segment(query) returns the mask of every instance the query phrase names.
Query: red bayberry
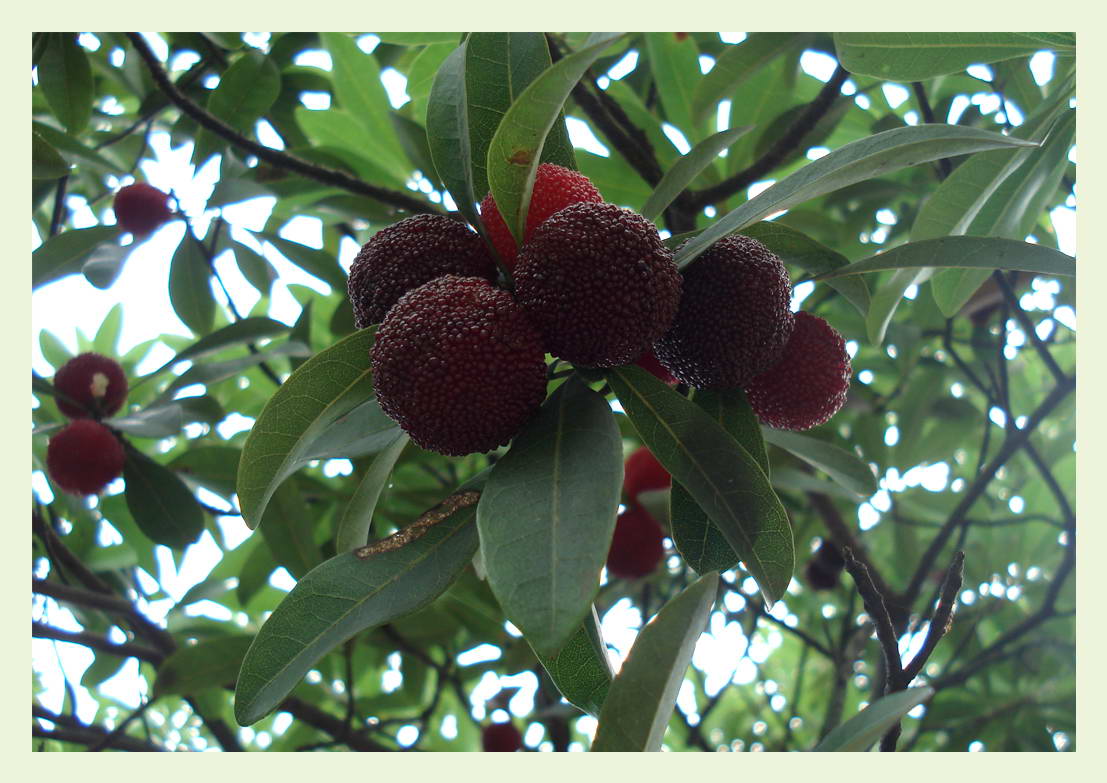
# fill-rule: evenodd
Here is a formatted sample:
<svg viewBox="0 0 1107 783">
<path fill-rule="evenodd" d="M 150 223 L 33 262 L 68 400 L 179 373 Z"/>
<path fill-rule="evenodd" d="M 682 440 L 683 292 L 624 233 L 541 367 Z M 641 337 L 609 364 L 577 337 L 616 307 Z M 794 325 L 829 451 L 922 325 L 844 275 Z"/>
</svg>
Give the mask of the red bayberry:
<svg viewBox="0 0 1107 783">
<path fill-rule="evenodd" d="M 115 195 L 113 207 L 118 224 L 127 232 L 131 233 L 138 239 L 144 238 L 170 219 L 173 216 L 168 204 L 169 195 L 146 183 L 134 183 L 120 189 Z"/>
<path fill-rule="evenodd" d="M 638 497 L 642 492 L 670 488 L 672 481 L 671 476 L 647 447 L 643 446 L 633 452 L 627 459 L 624 466 L 624 491 L 629 503 L 635 505 L 638 501 Z"/>
<path fill-rule="evenodd" d="M 97 494 L 122 473 L 124 462 L 124 450 L 122 444 L 107 427 L 91 419 L 76 419 L 52 437 L 48 444 L 46 461 L 49 475 L 62 490 L 75 494 Z"/>
<path fill-rule="evenodd" d="M 664 557 L 664 532 L 659 524 L 643 508 L 631 506 L 618 516 L 606 564 L 609 574 L 617 578 L 632 579 L 643 577 L 653 572 Z"/>
<path fill-rule="evenodd" d="M 113 359 L 96 353 L 87 352 L 79 355 L 66 362 L 56 373 L 53 381 L 55 388 L 69 399 L 56 398 L 59 411 L 71 418 L 89 417 L 95 414 L 107 416 L 116 412 L 122 405 L 128 393 L 128 383 L 121 365 Z"/>
<path fill-rule="evenodd" d="M 523 737 L 513 723 L 507 723 L 495 723 L 485 726 L 482 731 L 482 747 L 485 752 L 516 752 L 523 746 Z"/>
<path fill-rule="evenodd" d="M 652 349 L 644 352 L 634 363 L 646 370 L 665 383 L 671 385 L 678 383 L 678 380 L 661 365 Z"/>
</svg>

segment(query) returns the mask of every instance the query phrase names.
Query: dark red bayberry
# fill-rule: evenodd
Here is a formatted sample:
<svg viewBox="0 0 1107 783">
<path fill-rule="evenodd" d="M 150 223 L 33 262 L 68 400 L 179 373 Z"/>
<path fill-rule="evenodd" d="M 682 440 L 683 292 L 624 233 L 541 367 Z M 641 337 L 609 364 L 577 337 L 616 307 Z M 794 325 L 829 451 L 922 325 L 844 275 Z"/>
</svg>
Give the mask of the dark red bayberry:
<svg viewBox="0 0 1107 783">
<path fill-rule="evenodd" d="M 520 732 L 511 722 L 506 723 L 493 723 L 486 726 L 482 729 L 482 747 L 485 752 L 515 752 L 523 747 L 523 738 Z"/>
<path fill-rule="evenodd" d="M 427 282 L 447 274 L 495 280 L 497 273 L 495 262 L 480 236 L 462 223 L 440 215 L 416 215 L 378 231 L 363 246 L 353 261 L 348 280 L 347 292 L 354 310 L 355 325 L 359 330 L 382 321 L 390 308 L 407 292 Z"/>
<path fill-rule="evenodd" d="M 672 481 L 671 476 L 647 447 L 643 446 L 633 452 L 627 459 L 624 466 L 624 491 L 628 501 L 632 505 L 638 503 L 638 497 L 642 492 L 670 488 Z"/>
<path fill-rule="evenodd" d="M 844 406 L 852 373 L 850 360 L 843 337 L 823 319 L 804 312 L 796 313 L 795 327 L 782 357 L 777 364 L 754 379 L 746 388 L 750 405 L 763 423 L 779 429 L 806 430 L 826 422 Z"/>
<path fill-rule="evenodd" d="M 731 235 L 715 243 L 683 271 L 683 292 L 678 313 L 670 330 L 657 341 L 653 348 L 662 365 L 682 382 L 697 388 L 738 388 L 773 365 L 782 355 L 793 327 L 794 316 L 790 309 L 790 283 L 786 269 L 780 259 L 759 242 L 743 235 Z"/>
<path fill-rule="evenodd" d="M 535 228 L 556 212 L 572 204 L 582 202 L 602 202 L 603 198 L 587 177 L 573 170 L 555 164 L 541 163 L 537 169 L 524 231 L 524 243 L 529 240 Z M 516 264 L 517 246 L 515 239 L 502 217 L 490 191 L 480 203 L 480 216 L 490 239 L 508 270 L 513 270 Z"/>
<path fill-rule="evenodd" d="M 617 578 L 632 579 L 643 577 L 653 572 L 664 557 L 664 532 L 659 524 L 643 508 L 631 506 L 618 516 L 606 564 L 609 574 Z"/>
<path fill-rule="evenodd" d="M 79 355 L 66 362 L 56 373 L 53 382 L 55 388 L 69 399 L 56 398 L 59 411 L 71 418 L 81 418 L 96 415 L 107 416 L 113 414 L 121 407 L 128 393 L 128 383 L 121 365 L 113 359 L 96 353 L 87 352 Z"/>
<path fill-rule="evenodd" d="M 122 444 L 107 427 L 91 419 L 76 419 L 50 438 L 48 445 L 46 460 L 48 472 L 51 478 L 62 490 L 73 494 L 96 495 L 123 472 L 124 461 L 124 450 Z"/>
<path fill-rule="evenodd" d="M 615 367 L 633 362 L 667 329 L 678 309 L 682 283 L 670 252 L 662 243 L 655 226 L 637 213 L 606 203 L 579 203 L 564 208 L 545 221 L 520 250 L 514 275 L 517 299 L 543 335 L 548 352 L 567 361 L 589 367 Z"/>
<path fill-rule="evenodd" d="M 402 296 L 381 323 L 371 355 L 374 384 L 381 407 L 423 448 L 454 456 L 489 451 L 507 443 L 540 406 L 546 393 L 546 364 L 541 338 L 509 293 L 480 278 L 448 275 L 426 283 Z"/>
<path fill-rule="evenodd" d="M 118 224 L 123 230 L 132 234 L 138 239 L 144 238 L 173 217 L 168 204 L 169 195 L 146 183 L 134 183 L 120 189 L 114 196 L 113 209 Z"/>
</svg>

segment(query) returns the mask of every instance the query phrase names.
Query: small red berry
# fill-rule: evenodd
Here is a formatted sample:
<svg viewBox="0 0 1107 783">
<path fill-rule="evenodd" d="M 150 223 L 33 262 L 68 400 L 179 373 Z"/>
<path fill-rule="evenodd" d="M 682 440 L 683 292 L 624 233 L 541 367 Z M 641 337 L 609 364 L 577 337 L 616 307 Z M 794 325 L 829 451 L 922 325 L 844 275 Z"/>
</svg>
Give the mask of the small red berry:
<svg viewBox="0 0 1107 783">
<path fill-rule="evenodd" d="M 87 352 L 74 357 L 59 368 L 54 378 L 54 387 L 72 401 L 60 398 L 56 399 L 59 410 L 69 418 L 85 418 L 97 414 L 106 416 L 115 413 L 122 405 L 128 393 L 128 383 L 121 365 L 113 359 L 96 353 Z"/>
<path fill-rule="evenodd" d="M 639 495 L 643 492 L 664 489 L 671 487 L 672 480 L 670 475 L 647 447 L 643 446 L 632 453 L 627 459 L 624 466 L 624 492 L 630 505 L 637 504 Z"/>
<path fill-rule="evenodd" d="M 485 752 L 515 752 L 523 746 L 523 738 L 519 731 L 511 722 L 506 723 L 495 723 L 485 726 L 482 731 L 482 747 Z"/>
<path fill-rule="evenodd" d="M 134 183 L 120 189 L 115 195 L 113 207 L 117 221 L 123 230 L 132 234 L 139 239 L 144 238 L 170 219 L 172 214 L 168 204 L 169 195 L 146 183 Z"/>
<path fill-rule="evenodd" d="M 658 523 L 643 508 L 632 506 L 618 516 L 606 564 L 609 574 L 617 578 L 632 579 L 643 577 L 653 572 L 664 557 L 664 532 Z"/>
<path fill-rule="evenodd" d="M 107 427 L 90 419 L 76 419 L 50 439 L 47 448 L 47 469 L 51 478 L 60 488 L 69 493 L 89 495 L 97 494 L 122 473 L 124 462 L 124 450 L 122 444 Z"/>
</svg>

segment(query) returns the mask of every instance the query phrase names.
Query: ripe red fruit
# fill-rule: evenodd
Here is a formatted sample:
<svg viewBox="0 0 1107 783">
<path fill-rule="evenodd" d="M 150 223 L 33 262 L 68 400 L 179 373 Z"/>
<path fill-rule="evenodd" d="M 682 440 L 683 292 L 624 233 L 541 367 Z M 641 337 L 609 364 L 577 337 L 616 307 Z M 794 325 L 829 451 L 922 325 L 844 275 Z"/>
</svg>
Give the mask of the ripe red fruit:
<svg viewBox="0 0 1107 783">
<path fill-rule="evenodd" d="M 169 195 L 148 184 L 137 182 L 122 188 L 115 194 L 113 208 L 119 226 L 139 239 L 144 238 L 170 219 L 173 216 L 168 204 Z"/>
<path fill-rule="evenodd" d="M 64 491 L 75 494 L 97 494 L 122 473 L 124 462 L 124 450 L 122 444 L 107 427 L 91 419 L 76 419 L 49 439 L 46 460 L 48 473 L 54 482 Z"/>
<path fill-rule="evenodd" d="M 482 747 L 484 752 L 515 752 L 523 746 L 523 737 L 513 723 L 507 723 L 495 723 L 485 726 L 482 731 Z"/>
<path fill-rule="evenodd" d="M 852 372 L 850 359 L 842 336 L 822 318 L 800 311 L 795 317 L 795 326 L 782 358 L 775 366 L 755 378 L 746 388 L 750 405 L 763 423 L 779 429 L 806 430 L 826 422 L 844 406 Z"/>
<path fill-rule="evenodd" d="M 662 244 L 655 225 L 640 215 L 609 203 L 577 203 L 564 208 L 545 221 L 520 250 L 514 275 L 518 300 L 544 337 L 547 351 L 567 361 L 590 367 L 615 367 L 633 362 L 669 327 L 680 303 L 681 281 L 670 251 Z"/>
<path fill-rule="evenodd" d="M 57 406 L 62 413 L 71 418 L 85 418 L 95 414 L 105 416 L 113 414 L 121 407 L 128 393 L 128 383 L 121 365 L 113 359 L 96 353 L 87 352 L 74 357 L 59 368 L 54 378 L 54 387 L 74 402 L 56 397 Z"/>
<path fill-rule="evenodd" d="M 665 383 L 671 385 L 678 383 L 678 380 L 661 365 L 652 349 L 648 349 L 634 363 L 646 370 Z"/>
<path fill-rule="evenodd" d="M 838 585 L 840 571 L 831 570 L 816 557 L 811 559 L 807 564 L 805 568 L 805 580 L 810 588 L 814 590 L 828 590 L 832 589 Z"/>
<path fill-rule="evenodd" d="M 441 215 L 417 215 L 401 221 L 379 231 L 365 243 L 353 261 L 348 280 L 348 294 L 354 310 L 355 326 L 360 329 L 382 321 L 389 310 L 403 294 L 429 281 L 447 274 L 496 280 L 497 266 L 480 236 L 464 224 Z"/>
<path fill-rule="evenodd" d="M 633 452 L 627 459 L 624 466 L 624 491 L 629 503 L 633 505 L 637 503 L 639 494 L 646 491 L 665 489 L 671 487 L 672 480 L 670 475 L 647 447 L 643 446 Z"/>
<path fill-rule="evenodd" d="M 790 283 L 786 269 L 780 259 L 759 242 L 743 235 L 731 235 L 715 243 L 683 272 L 683 292 L 678 313 L 670 330 L 657 341 L 653 349 L 662 365 L 681 381 L 697 388 L 740 388 L 774 364 L 782 355 L 793 327 L 794 316 L 790 309 Z"/>
<path fill-rule="evenodd" d="M 524 232 L 524 243 L 529 240 L 535 228 L 556 212 L 572 204 L 580 202 L 602 202 L 603 198 L 587 177 L 575 171 L 551 163 L 541 163 L 537 169 Z M 480 218 L 493 244 L 508 270 L 512 271 L 516 265 L 517 243 L 501 215 L 490 191 L 480 203 Z"/>
<path fill-rule="evenodd" d="M 540 336 L 509 293 L 480 278 L 444 275 L 402 296 L 380 325 L 370 359 L 379 404 L 421 447 L 453 456 L 489 451 L 507 443 L 539 407 L 545 396 L 547 383 L 544 351 Z"/>
<path fill-rule="evenodd" d="M 618 516 L 606 563 L 609 574 L 617 578 L 632 579 L 643 577 L 653 572 L 664 557 L 664 532 L 658 523 L 643 508 L 631 506 Z"/>
</svg>

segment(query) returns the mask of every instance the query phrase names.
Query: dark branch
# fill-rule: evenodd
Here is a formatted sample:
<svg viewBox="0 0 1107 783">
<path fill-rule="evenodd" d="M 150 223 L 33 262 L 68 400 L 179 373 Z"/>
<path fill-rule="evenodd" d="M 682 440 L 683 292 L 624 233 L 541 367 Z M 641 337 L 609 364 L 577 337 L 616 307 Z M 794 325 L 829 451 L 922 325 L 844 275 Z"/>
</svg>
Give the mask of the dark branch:
<svg viewBox="0 0 1107 783">
<path fill-rule="evenodd" d="M 949 631 L 952 621 L 952 617 L 963 578 L 964 553 L 959 551 L 956 555 L 945 576 L 937 609 L 931 621 L 923 648 L 904 668 L 903 676 L 905 687 L 920 673 L 941 639 Z"/>
<path fill-rule="evenodd" d="M 865 609 L 874 622 L 878 639 L 884 655 L 886 670 L 884 693 L 890 693 L 900 689 L 903 673 L 898 646 L 898 639 L 883 596 L 875 586 L 865 565 L 856 559 L 851 549 L 847 547 L 843 549 L 846 568 L 853 578 L 858 590 L 864 601 Z"/>
<path fill-rule="evenodd" d="M 109 738 L 109 746 L 120 750 L 140 752 L 164 752 L 165 748 L 128 735 L 111 736 L 111 732 L 99 726 L 84 724 L 72 716 L 54 713 L 39 706 L 32 704 L 32 717 L 52 722 L 55 726 L 53 730 L 43 729 L 35 720 L 31 734 L 36 737 L 91 746 L 95 746 Z"/>
<path fill-rule="evenodd" d="M 996 270 L 992 275 L 1001 290 L 1010 308 L 1014 313 L 1022 329 L 1038 354 L 1058 383 L 1063 382 L 1066 376 L 1038 335 L 1034 326 L 1015 294 L 1013 289 L 1005 274 L 1000 270 Z"/>
<path fill-rule="evenodd" d="M 920 82 L 916 81 L 913 85 L 914 94 L 925 124 L 931 124 L 935 123 L 935 117 L 931 106 L 928 99 L 924 85 Z M 952 170 L 950 162 L 948 158 L 942 158 L 935 161 L 939 171 L 939 179 L 943 180 L 949 176 Z"/>
<path fill-rule="evenodd" d="M 104 652 L 123 657 L 133 657 L 155 663 L 161 662 L 163 656 L 158 651 L 140 644 L 127 642 L 119 643 L 113 642 L 108 639 L 86 632 L 73 632 L 59 629 L 44 623 L 32 621 L 32 636 L 36 638 L 42 638 L 77 644 Z"/>
</svg>

